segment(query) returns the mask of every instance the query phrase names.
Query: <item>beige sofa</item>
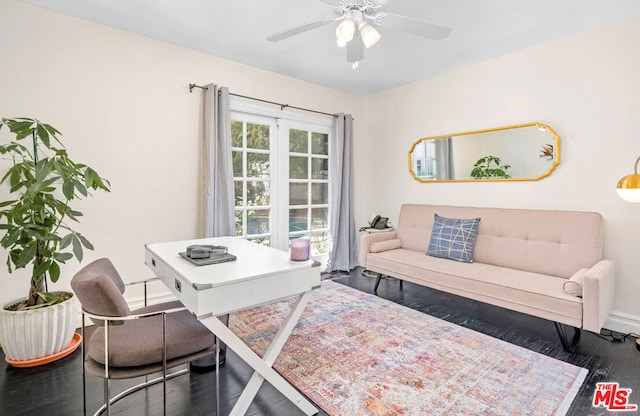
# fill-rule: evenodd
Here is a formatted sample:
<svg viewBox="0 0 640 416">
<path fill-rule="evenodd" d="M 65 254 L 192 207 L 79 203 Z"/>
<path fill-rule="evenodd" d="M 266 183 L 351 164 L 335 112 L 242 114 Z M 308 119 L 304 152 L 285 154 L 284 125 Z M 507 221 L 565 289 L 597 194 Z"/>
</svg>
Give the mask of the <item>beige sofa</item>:
<svg viewBox="0 0 640 416">
<path fill-rule="evenodd" d="M 615 291 L 614 265 L 612 261 L 602 259 L 603 220 L 600 214 L 587 212 L 483 208 L 408 204 L 402 206 L 397 226 L 398 231 L 361 235 L 361 263 L 365 269 L 379 274 L 374 290 L 377 294 L 380 277 L 384 275 L 554 321 L 565 350 L 570 346 L 561 323 L 577 328 L 574 343 L 579 336 L 579 328 L 599 333 L 612 308 Z M 473 254 L 473 262 L 469 263 L 426 255 L 434 222 L 434 214 L 444 217 L 461 219 L 480 218 Z"/>
</svg>

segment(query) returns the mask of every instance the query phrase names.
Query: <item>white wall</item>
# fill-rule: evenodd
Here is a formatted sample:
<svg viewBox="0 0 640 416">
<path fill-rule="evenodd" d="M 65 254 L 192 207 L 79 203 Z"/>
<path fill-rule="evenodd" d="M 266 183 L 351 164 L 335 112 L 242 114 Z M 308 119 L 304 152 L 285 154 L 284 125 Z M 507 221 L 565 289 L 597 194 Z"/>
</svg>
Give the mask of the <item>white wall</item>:
<svg viewBox="0 0 640 416">
<path fill-rule="evenodd" d="M 352 113 L 356 119 L 361 119 L 362 98 L 215 57 L 203 53 L 81 20 L 14 1 L 3 0 L 0 5 L 0 117 L 34 117 L 53 125 L 63 133 L 66 145 L 73 159 L 87 163 L 111 181 L 112 193 L 98 193 L 76 206 L 85 216 L 78 228 L 94 244 L 96 251 L 87 253 L 83 265 L 98 257 L 110 257 L 126 281 L 131 281 L 153 276 L 144 265 L 144 244 L 155 242 L 198 237 L 196 214 L 197 196 L 198 138 L 201 98 L 199 89 L 189 94 L 188 83 L 227 85 L 232 92 L 327 112 Z M 5 265 L 7 252 L 0 251 L 0 304 L 27 295 L 28 283 L 25 273 L 7 274 Z M 64 268 L 58 289 L 68 289 L 71 276 L 82 266 L 73 260 Z"/>
<path fill-rule="evenodd" d="M 637 254 L 640 244 L 640 206 L 627 203 L 617 197 L 615 189 L 618 179 L 632 172 L 634 160 L 640 155 L 640 142 L 637 125 L 640 112 L 640 62 L 637 46 L 640 39 L 640 19 L 635 19 L 582 33 L 368 97 L 365 105 L 367 146 L 360 148 L 357 155 L 363 159 L 361 176 L 368 178 L 360 190 L 358 217 L 362 223 L 373 211 L 397 219 L 400 202 L 433 203 L 459 205 L 598 211 L 606 218 L 604 257 L 616 261 L 617 281 L 616 321 L 607 326 L 624 329 L 622 320 L 629 318 L 636 324 L 640 324 L 640 303 L 637 298 L 640 291 L 640 258 Z M 416 138 L 525 123 L 535 121 L 550 125 L 561 136 L 561 163 L 550 177 L 534 182 L 492 183 L 417 183 L 407 171 L 407 152 Z"/>
</svg>

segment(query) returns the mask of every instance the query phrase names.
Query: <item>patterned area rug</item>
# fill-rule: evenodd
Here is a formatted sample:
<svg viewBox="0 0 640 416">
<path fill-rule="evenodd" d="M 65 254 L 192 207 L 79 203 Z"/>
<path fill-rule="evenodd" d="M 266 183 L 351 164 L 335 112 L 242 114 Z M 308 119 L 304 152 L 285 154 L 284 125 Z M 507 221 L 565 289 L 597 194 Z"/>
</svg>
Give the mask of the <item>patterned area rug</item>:
<svg viewBox="0 0 640 416">
<path fill-rule="evenodd" d="M 275 363 L 274 368 L 327 413 L 334 416 L 381 415 L 545 415 L 565 414 L 587 374 L 587 370 L 496 339 L 328 280 L 315 291 L 300 320 Z M 288 313 L 293 299 L 288 299 L 232 314 L 229 327 L 261 356 Z"/>
</svg>

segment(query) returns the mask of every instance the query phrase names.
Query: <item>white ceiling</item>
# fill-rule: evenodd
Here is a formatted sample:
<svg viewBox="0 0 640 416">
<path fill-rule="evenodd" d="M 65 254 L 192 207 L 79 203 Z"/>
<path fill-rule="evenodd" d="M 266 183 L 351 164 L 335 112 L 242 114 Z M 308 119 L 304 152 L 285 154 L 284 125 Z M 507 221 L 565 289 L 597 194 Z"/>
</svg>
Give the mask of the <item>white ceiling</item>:
<svg viewBox="0 0 640 416">
<path fill-rule="evenodd" d="M 380 27 L 382 38 L 377 45 L 365 51 L 365 58 L 354 71 L 346 59 L 346 50 L 335 45 L 336 22 L 276 43 L 265 41 L 267 35 L 324 17 L 333 16 L 332 7 L 321 0 L 22 0 L 27 3 L 212 54 L 221 57 L 359 95 L 367 95 L 525 48 L 539 43 L 640 14 L 640 0 L 379 0 L 385 5 L 380 10 L 408 16 L 452 28 L 452 34 L 440 42 Z"/>
</svg>

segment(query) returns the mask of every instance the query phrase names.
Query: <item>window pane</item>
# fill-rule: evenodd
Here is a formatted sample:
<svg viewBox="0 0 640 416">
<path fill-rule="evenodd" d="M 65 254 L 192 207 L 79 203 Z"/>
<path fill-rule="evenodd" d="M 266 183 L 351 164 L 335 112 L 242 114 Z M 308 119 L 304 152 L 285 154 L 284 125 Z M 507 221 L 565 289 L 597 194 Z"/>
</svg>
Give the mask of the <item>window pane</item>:
<svg viewBox="0 0 640 416">
<path fill-rule="evenodd" d="M 299 153 L 308 153 L 308 135 L 307 131 L 292 129 L 290 129 L 289 136 L 289 151 Z"/>
<path fill-rule="evenodd" d="M 328 228 L 328 208 L 312 208 L 312 229 L 321 229 Z"/>
<path fill-rule="evenodd" d="M 289 183 L 289 205 L 308 205 L 308 183 Z"/>
<path fill-rule="evenodd" d="M 329 242 L 329 237 L 328 232 L 324 232 L 320 233 L 311 233 L 310 243 L 311 255 L 318 255 L 323 254 L 328 252 Z"/>
<path fill-rule="evenodd" d="M 247 181 L 247 206 L 266 206 L 270 204 L 270 182 L 266 181 Z"/>
<path fill-rule="evenodd" d="M 425 151 L 426 157 L 433 158 L 435 157 L 435 143 L 433 140 L 429 140 L 431 141 L 425 142 L 426 149 Z"/>
<path fill-rule="evenodd" d="M 247 148 L 265 150 L 269 150 L 269 126 L 247 123 Z"/>
<path fill-rule="evenodd" d="M 242 206 L 244 201 L 243 194 L 243 182 L 241 181 L 234 181 L 235 206 Z"/>
<path fill-rule="evenodd" d="M 241 236 L 243 235 L 243 231 L 242 227 L 243 221 L 242 217 L 243 211 L 241 210 L 236 210 L 235 213 L 235 230 L 236 236 Z"/>
<path fill-rule="evenodd" d="M 233 174 L 234 177 L 242 177 L 243 175 L 243 171 L 242 167 L 243 165 L 243 152 L 239 151 L 232 151 Z"/>
<path fill-rule="evenodd" d="M 249 238 L 248 240 L 253 242 L 259 244 L 266 246 L 270 246 L 270 241 L 269 237 L 259 237 L 257 238 Z"/>
<path fill-rule="evenodd" d="M 312 183 L 312 199 L 311 204 L 328 204 L 328 183 Z"/>
<path fill-rule="evenodd" d="M 307 215 L 308 209 L 289 209 L 289 233 L 308 230 L 308 220 Z"/>
<path fill-rule="evenodd" d="M 308 179 L 308 158 L 304 157 L 290 156 L 289 159 L 289 179 Z"/>
<path fill-rule="evenodd" d="M 247 234 L 249 235 L 262 234 L 269 233 L 269 209 L 265 210 L 251 210 L 247 211 Z"/>
<path fill-rule="evenodd" d="M 247 177 L 254 177 L 269 178 L 270 169 L 269 171 L 270 165 L 269 154 L 247 152 Z"/>
<path fill-rule="evenodd" d="M 328 155 L 328 135 L 320 133 L 312 133 L 312 153 L 319 155 Z"/>
<path fill-rule="evenodd" d="M 238 121 L 232 121 L 231 124 L 231 128 L 232 146 L 235 147 L 241 147 L 243 146 L 242 139 L 242 129 L 243 123 Z"/>
<path fill-rule="evenodd" d="M 312 179 L 328 179 L 329 174 L 328 167 L 328 159 L 312 158 Z"/>
</svg>

